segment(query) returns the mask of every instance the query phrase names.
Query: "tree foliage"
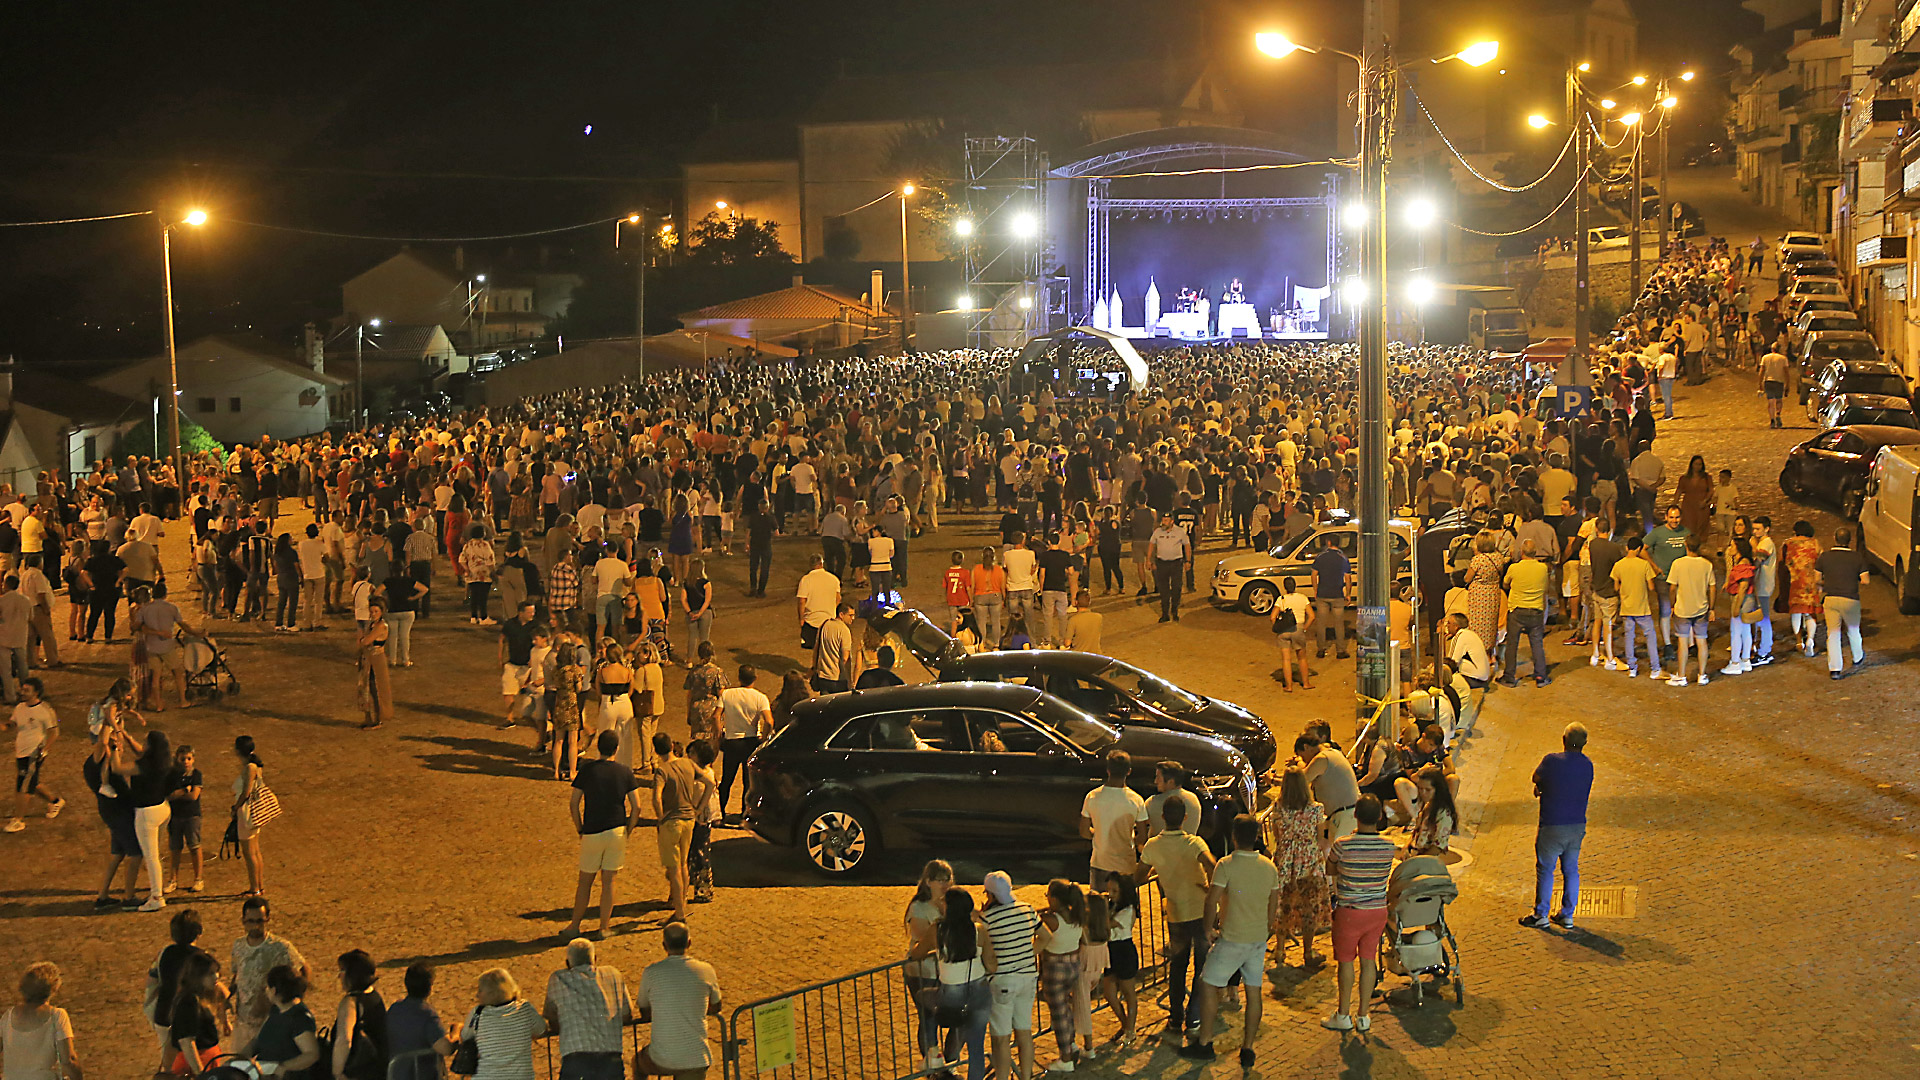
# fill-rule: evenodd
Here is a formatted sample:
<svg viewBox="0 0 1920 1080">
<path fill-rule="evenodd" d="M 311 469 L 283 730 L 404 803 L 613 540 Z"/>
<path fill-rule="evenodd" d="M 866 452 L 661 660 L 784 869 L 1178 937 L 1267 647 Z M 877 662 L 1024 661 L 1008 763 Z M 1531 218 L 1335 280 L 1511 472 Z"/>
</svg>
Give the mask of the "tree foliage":
<svg viewBox="0 0 1920 1080">
<path fill-rule="evenodd" d="M 151 415 L 144 417 L 115 440 L 112 456 L 116 458 L 128 456 L 154 456 L 157 444 L 159 457 L 169 457 L 171 434 L 163 417 L 157 443 Z M 224 454 L 226 448 L 183 412 L 180 416 L 180 429 L 183 454 L 189 456 L 208 452 Z"/>
<path fill-rule="evenodd" d="M 689 230 L 686 259 L 692 265 L 737 265 L 759 261 L 792 261 L 792 256 L 784 250 L 779 240 L 777 224 L 745 216 L 725 216 L 716 211 L 707 214 Z"/>
</svg>

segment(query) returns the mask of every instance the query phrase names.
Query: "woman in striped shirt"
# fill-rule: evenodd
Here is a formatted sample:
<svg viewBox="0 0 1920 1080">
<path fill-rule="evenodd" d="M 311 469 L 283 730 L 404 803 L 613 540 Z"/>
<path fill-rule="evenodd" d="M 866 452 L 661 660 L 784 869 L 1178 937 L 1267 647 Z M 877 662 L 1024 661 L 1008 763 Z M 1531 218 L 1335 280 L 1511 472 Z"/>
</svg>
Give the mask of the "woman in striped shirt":
<svg viewBox="0 0 1920 1080">
<path fill-rule="evenodd" d="M 534 1080 L 533 1040 L 546 1034 L 546 1023 L 537 1009 L 520 997 L 520 987 L 505 968 L 494 968 L 482 973 L 478 979 L 477 1005 L 470 1013 L 462 1030 L 462 1039 L 476 1041 L 478 1045 L 478 1066 L 472 1080 Z"/>
</svg>

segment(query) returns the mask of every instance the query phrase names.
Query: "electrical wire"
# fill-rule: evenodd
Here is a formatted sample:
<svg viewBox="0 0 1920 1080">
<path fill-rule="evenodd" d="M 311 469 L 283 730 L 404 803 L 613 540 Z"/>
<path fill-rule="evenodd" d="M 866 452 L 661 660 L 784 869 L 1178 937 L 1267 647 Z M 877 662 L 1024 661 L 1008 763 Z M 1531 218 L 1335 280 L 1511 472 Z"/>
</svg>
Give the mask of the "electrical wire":
<svg viewBox="0 0 1920 1080">
<path fill-rule="evenodd" d="M 1484 237 L 1501 238 L 1517 236 L 1535 229 L 1544 224 L 1560 211 L 1585 183 L 1584 176 L 1571 186 L 1565 196 L 1545 215 L 1537 221 L 1521 229 L 1505 232 L 1494 232 L 1478 230 L 1449 221 L 1448 225 L 1463 232 Z"/>
<path fill-rule="evenodd" d="M 600 226 L 625 219 L 625 214 L 570 225 L 516 233 L 475 236 L 456 236 L 420 237 L 356 234 L 230 219 L 223 219 L 227 223 L 254 228 L 337 239 L 410 243 L 459 243 L 519 239 L 556 234 Z"/>
<path fill-rule="evenodd" d="M 55 219 L 19 222 L 0 222 L 0 228 L 13 228 L 61 225 L 116 220 L 153 215 L 154 211 L 144 210 L 133 212 L 66 219 Z"/>
<path fill-rule="evenodd" d="M 1454 145 L 1416 92 L 1409 86 L 1407 91 L 1419 106 L 1421 111 L 1449 151 L 1466 170 L 1481 181 L 1498 190 L 1511 193 L 1524 192 L 1544 183 L 1557 169 L 1572 146 L 1575 131 L 1570 130 L 1567 137 L 1554 161 L 1541 176 L 1524 185 L 1517 186 L 1507 185 L 1488 176 L 1476 169 Z"/>
</svg>

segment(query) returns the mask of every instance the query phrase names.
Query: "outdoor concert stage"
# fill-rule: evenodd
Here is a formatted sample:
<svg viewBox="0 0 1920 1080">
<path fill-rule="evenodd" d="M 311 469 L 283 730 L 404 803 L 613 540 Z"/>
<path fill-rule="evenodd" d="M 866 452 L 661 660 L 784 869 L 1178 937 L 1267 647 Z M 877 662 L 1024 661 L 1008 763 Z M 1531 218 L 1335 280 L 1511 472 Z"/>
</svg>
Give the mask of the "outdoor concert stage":
<svg viewBox="0 0 1920 1080">
<path fill-rule="evenodd" d="M 1077 160 L 1050 170 L 1046 216 L 1061 267 L 1055 294 L 1049 297 L 1049 328 L 1089 326 L 1144 343 L 1345 337 L 1349 331 L 1333 284 L 1339 277 L 1338 199 L 1344 170 L 1331 166 L 1298 164 L 1323 156 L 1297 150 L 1272 133 L 1218 127 L 1178 127 L 1138 133 L 1089 146 Z"/>
</svg>

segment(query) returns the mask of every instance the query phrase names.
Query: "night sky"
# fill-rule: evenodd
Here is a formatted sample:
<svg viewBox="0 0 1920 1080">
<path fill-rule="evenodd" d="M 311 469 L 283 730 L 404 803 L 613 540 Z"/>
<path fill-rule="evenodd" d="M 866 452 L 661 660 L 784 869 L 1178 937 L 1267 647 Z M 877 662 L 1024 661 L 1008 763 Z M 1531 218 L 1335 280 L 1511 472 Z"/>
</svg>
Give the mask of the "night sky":
<svg viewBox="0 0 1920 1080">
<path fill-rule="evenodd" d="M 1256 26 L 1295 26 L 1300 39 L 1336 35 L 1355 5 L 1341 0 L 1264 4 L 1151 0 L 975 0 L 962 4 L 891 0 L 717 0 L 688 4 L 601 0 L 248 3 L 11 5 L 0 91 L 9 125 L 0 147 L 0 222 L 207 205 L 217 226 L 177 238 L 175 278 L 183 336 L 248 326 L 279 340 L 302 320 L 337 313 L 339 281 L 390 254 L 397 244 L 314 239 L 234 225 L 249 220 L 346 232 L 426 236 L 508 233 L 612 216 L 638 205 L 667 208 L 680 152 L 714 117 L 789 117 L 834 73 L 1154 56 L 1215 49 L 1257 127 L 1284 125 L 1288 106 L 1269 80 L 1249 77 L 1246 38 Z M 0 351 L 34 362 L 143 355 L 159 347 L 159 266 L 153 219 L 45 229 L 0 229 Z M 1634 1 L 1648 58 L 1722 64 L 1734 34 L 1758 27 L 1732 0 Z M 556 252 L 604 237 L 556 238 Z"/>
</svg>

